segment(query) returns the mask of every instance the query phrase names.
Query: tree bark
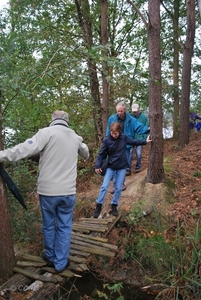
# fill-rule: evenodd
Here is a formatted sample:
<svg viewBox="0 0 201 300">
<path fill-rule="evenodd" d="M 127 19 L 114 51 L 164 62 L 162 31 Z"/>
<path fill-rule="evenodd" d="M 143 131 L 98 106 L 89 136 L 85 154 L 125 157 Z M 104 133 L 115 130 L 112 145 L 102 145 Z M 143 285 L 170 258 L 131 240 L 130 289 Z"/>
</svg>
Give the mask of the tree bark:
<svg viewBox="0 0 201 300">
<path fill-rule="evenodd" d="M 8 206 L 7 195 L 6 189 L 1 177 L 0 178 L 0 242 L 1 240 L 0 247 L 0 285 L 6 281 L 13 273 L 13 269 L 15 265 L 14 249 L 13 245 L 12 236 L 11 219 L 9 210 Z M 2 134 L 2 112 L 0 112 L 0 147 L 1 151 L 3 149 Z M 0 92 L 0 99 L 1 97 L 1 90 Z"/>
<path fill-rule="evenodd" d="M 182 80 L 181 104 L 180 113 L 180 125 L 179 146 L 183 147 L 189 143 L 189 116 L 190 94 L 191 71 L 191 64 L 193 52 L 195 33 L 195 1 L 193 0 L 188 0 L 187 2 L 186 0 L 187 8 L 187 28 L 186 41 L 184 45 L 183 59 Z"/>
<path fill-rule="evenodd" d="M 95 128 L 96 134 L 97 132 L 96 140 L 100 143 L 103 136 L 102 120 L 101 119 L 102 113 L 100 97 L 99 90 L 99 83 L 97 73 L 96 63 L 94 62 L 90 56 L 87 57 L 87 62 L 90 81 L 91 96 L 93 101 L 94 110 L 93 111 L 93 116 Z M 83 39 L 84 42 L 87 49 L 91 49 L 93 45 L 92 28 L 90 14 L 90 8 L 88 0 L 75 0 L 75 4 L 77 9 L 78 17 L 79 24 L 82 31 Z"/>
<path fill-rule="evenodd" d="M 173 115 L 173 138 L 178 140 L 179 136 L 179 87 L 179 59 L 179 42 L 178 44 L 179 36 L 178 24 L 179 16 L 179 10 L 180 0 L 174 0 L 174 9 L 173 20 L 174 38 L 173 42 L 174 46 L 173 67 L 173 83 L 174 87 L 173 96 L 173 104 L 174 108 Z"/>
<path fill-rule="evenodd" d="M 107 61 L 108 55 L 108 51 L 106 47 L 105 47 L 108 43 L 108 34 L 107 30 L 108 18 L 108 1 L 106 0 L 101 0 L 101 38 L 103 47 L 104 47 L 102 69 L 102 86 L 103 90 L 102 101 L 102 117 L 103 131 L 103 135 L 105 134 L 108 120 L 109 100 L 109 86 L 108 82 L 107 77 L 109 74 L 109 70 Z"/>
<path fill-rule="evenodd" d="M 198 6 L 200 14 L 201 17 L 201 0 L 198 0 Z"/>
<path fill-rule="evenodd" d="M 149 161 L 147 177 L 147 181 L 154 184 L 161 183 L 165 177 L 163 165 L 163 152 L 164 148 L 163 143 L 162 124 L 162 112 L 161 89 L 161 66 L 160 43 L 160 0 L 148 0 L 148 13 L 149 23 L 147 29 L 148 36 L 149 58 L 149 70 L 150 74 L 149 89 L 149 107 L 150 127 L 151 139 L 152 137 L 151 149 L 149 157 Z"/>
</svg>

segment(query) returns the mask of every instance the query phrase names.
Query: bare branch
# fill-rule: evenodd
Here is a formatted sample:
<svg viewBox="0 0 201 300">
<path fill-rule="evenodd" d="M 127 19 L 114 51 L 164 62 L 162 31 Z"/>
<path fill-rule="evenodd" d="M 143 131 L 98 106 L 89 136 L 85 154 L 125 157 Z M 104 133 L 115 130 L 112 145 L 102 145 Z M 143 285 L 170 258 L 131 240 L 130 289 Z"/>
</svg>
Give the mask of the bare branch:
<svg viewBox="0 0 201 300">
<path fill-rule="evenodd" d="M 146 20 L 143 15 L 142 15 L 140 11 L 136 6 L 131 0 L 127 0 L 128 3 L 131 4 L 134 9 L 138 14 L 141 18 L 147 29 L 148 25 L 148 24 Z"/>
</svg>

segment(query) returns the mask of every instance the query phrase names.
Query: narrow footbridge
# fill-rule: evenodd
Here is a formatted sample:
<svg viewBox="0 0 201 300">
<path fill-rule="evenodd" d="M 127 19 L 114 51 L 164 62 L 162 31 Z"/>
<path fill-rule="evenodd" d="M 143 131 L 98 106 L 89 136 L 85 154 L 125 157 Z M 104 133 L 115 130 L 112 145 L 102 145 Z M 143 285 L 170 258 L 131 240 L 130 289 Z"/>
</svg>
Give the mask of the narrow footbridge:
<svg viewBox="0 0 201 300">
<path fill-rule="evenodd" d="M 73 223 L 73 227 L 70 252 L 70 260 L 71 262 L 69 268 L 61 273 L 56 273 L 54 268 L 47 267 L 47 263 L 39 256 L 35 256 L 21 253 L 16 256 L 16 265 L 13 270 L 15 274 L 5 283 L 0 288 L 0 300 L 6 299 L 19 300 L 27 300 L 25 299 L 33 300 L 50 299 L 69 278 L 76 277 L 82 277 L 82 272 L 89 271 L 86 262 L 89 256 L 92 254 L 113 258 L 118 250 L 117 246 L 115 245 L 108 244 L 107 235 L 114 226 L 121 216 L 120 214 L 118 217 L 109 216 L 109 217 L 95 219 L 93 218 L 80 218 L 79 221 Z"/>
</svg>

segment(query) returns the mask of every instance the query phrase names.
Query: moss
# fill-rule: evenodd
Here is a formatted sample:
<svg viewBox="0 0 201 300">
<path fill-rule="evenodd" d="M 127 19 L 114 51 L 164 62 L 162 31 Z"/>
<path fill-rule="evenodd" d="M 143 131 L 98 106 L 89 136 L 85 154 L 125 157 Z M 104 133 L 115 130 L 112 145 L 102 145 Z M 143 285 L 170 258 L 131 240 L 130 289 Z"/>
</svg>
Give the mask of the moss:
<svg viewBox="0 0 201 300">
<path fill-rule="evenodd" d="M 175 183 L 174 182 L 170 177 L 166 177 L 165 182 L 167 185 L 169 187 L 173 189 L 175 188 Z"/>
</svg>

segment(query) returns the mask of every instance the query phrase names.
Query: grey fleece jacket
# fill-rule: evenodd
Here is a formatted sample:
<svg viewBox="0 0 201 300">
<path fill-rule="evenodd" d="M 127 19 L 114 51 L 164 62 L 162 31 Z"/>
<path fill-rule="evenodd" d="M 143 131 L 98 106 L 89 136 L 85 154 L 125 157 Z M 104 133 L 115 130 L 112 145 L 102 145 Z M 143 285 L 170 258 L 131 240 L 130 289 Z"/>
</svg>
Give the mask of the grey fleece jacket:
<svg viewBox="0 0 201 300">
<path fill-rule="evenodd" d="M 39 166 L 39 170 L 37 192 L 42 195 L 52 196 L 67 195 L 71 195 L 76 193 L 76 186 L 77 168 L 78 154 L 84 159 L 88 159 L 89 155 L 89 151 L 87 145 L 82 142 L 83 141 L 82 137 L 78 136 L 73 130 L 65 126 L 67 124 L 65 120 L 61 119 L 57 119 L 50 123 L 49 127 L 41 129 L 31 138 L 22 143 L 19 144 L 12 148 L 6 150 L 0 151 L 0 162 L 9 161 L 17 161 L 24 158 L 30 157 L 39 153 L 40 153 Z"/>
</svg>

